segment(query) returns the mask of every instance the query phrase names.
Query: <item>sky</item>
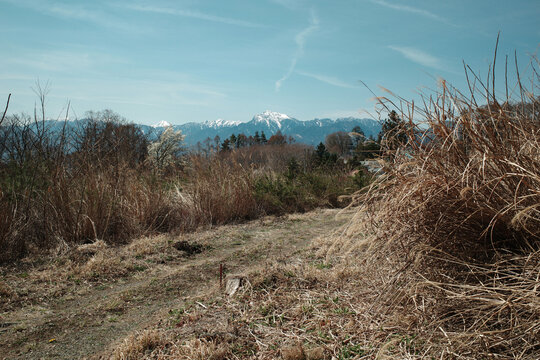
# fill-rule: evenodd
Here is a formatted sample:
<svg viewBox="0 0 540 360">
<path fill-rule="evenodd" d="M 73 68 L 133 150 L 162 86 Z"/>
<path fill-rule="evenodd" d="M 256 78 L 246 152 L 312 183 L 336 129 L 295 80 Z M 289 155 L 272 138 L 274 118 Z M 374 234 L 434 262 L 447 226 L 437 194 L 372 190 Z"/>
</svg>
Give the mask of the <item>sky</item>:
<svg viewBox="0 0 540 360">
<path fill-rule="evenodd" d="M 47 89 L 46 110 L 48 118 L 63 118 L 69 101 L 71 119 L 84 117 L 85 111 L 111 109 L 135 123 L 154 124 L 164 120 L 173 124 L 208 121 L 218 119 L 246 121 L 267 109 L 287 114 L 301 120 L 317 118 L 369 117 L 374 108 L 373 94 L 384 95 L 381 86 L 406 99 L 418 99 L 418 94 L 437 87 L 437 79 L 443 78 L 459 89 L 465 89 L 464 61 L 484 79 L 493 58 L 497 35 L 500 31 L 498 71 L 504 79 L 504 55 L 517 56 L 519 67 L 525 70 L 539 50 L 540 38 L 540 0 L 473 0 L 326 0 L 175 0 L 134 1 L 120 0 L 0 0 L 0 107 L 4 107 L 8 94 L 12 94 L 9 113 L 33 113 L 37 98 L 35 91 L 38 86 Z"/>
</svg>

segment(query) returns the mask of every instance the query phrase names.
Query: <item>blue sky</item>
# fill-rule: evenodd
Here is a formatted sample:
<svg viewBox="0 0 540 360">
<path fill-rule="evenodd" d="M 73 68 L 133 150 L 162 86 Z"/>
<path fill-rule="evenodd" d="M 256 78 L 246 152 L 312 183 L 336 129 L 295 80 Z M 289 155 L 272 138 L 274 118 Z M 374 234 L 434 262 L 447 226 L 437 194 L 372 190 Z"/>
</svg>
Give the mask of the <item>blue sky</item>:
<svg viewBox="0 0 540 360">
<path fill-rule="evenodd" d="M 2 102 L 12 93 L 10 112 L 32 112 L 37 99 L 33 91 L 37 80 L 43 85 L 48 82 L 47 113 L 50 118 L 58 118 L 70 100 L 73 117 L 82 117 L 87 110 L 112 109 L 134 122 L 152 124 L 164 120 L 174 124 L 218 119 L 248 121 L 255 114 L 268 109 L 285 113 L 302 120 L 319 117 L 368 116 L 362 110 L 373 111 L 372 95 L 359 81 L 360 79 L 377 93 L 379 84 L 407 99 L 417 97 L 417 92 L 424 87 L 436 87 L 436 79 L 442 77 L 459 88 L 465 87 L 462 60 L 485 77 L 492 58 L 497 32 L 501 31 L 499 54 L 518 54 L 520 66 L 525 69 L 532 55 L 537 53 L 540 40 L 540 1 L 462 0 L 443 1 L 429 0 L 343 0 L 325 1 L 289 0 L 165 1 L 94 0 L 90 1 L 0 0 L 0 98 Z"/>
</svg>

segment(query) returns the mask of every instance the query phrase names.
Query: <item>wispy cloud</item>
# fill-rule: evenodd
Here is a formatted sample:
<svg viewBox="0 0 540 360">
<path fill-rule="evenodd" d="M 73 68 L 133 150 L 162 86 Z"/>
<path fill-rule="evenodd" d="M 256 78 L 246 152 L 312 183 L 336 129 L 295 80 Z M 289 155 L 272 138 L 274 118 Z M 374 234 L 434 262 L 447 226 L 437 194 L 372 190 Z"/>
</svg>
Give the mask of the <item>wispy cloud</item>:
<svg viewBox="0 0 540 360">
<path fill-rule="evenodd" d="M 28 50 L 24 51 L 22 55 L 16 56 L 8 56 L 0 58 L 0 67 L 14 69 L 22 69 L 23 71 L 31 73 L 45 71 L 63 73 L 89 71 L 98 67 L 108 65 L 126 63 L 128 60 L 102 52 L 97 52 L 83 51 L 76 49 L 56 51 L 58 50 L 44 51 Z"/>
<path fill-rule="evenodd" d="M 343 81 L 337 78 L 329 76 L 301 71 L 296 71 L 297 74 L 304 76 L 309 77 L 328 84 L 331 85 L 338 87 L 347 88 L 354 88 L 354 86 Z"/>
<path fill-rule="evenodd" d="M 391 3 L 383 0 L 369 0 L 373 3 L 392 9 L 400 11 L 412 13 L 439 21 L 446 22 L 444 23 L 449 23 L 448 20 L 436 14 L 424 9 L 414 7 L 407 5 Z"/>
<path fill-rule="evenodd" d="M 273 2 L 282 6 L 286 7 L 287 9 L 294 10 L 300 8 L 303 2 L 302 0 L 271 0 L 271 2 Z"/>
<path fill-rule="evenodd" d="M 140 105 L 164 108 L 169 107 L 175 107 L 179 105 L 194 106 L 211 106 L 221 99 L 225 98 L 227 95 L 213 85 L 209 85 L 196 79 L 181 73 L 155 71 L 151 70 L 147 71 L 142 70 L 138 79 L 117 77 L 112 79 L 102 75 L 91 77 L 70 78 L 69 80 L 57 80 L 53 85 L 53 91 L 62 94 L 69 94 L 70 100 L 78 100 L 79 105 L 86 104 L 92 106 L 109 107 L 115 104 L 127 104 Z"/>
<path fill-rule="evenodd" d="M 295 36 L 295 41 L 297 46 L 289 67 L 287 71 L 284 76 L 275 82 L 275 90 L 279 91 L 284 81 L 286 81 L 291 75 L 295 69 L 297 63 L 299 59 L 303 56 L 305 44 L 307 37 L 317 30 L 319 27 L 319 21 L 313 10 L 311 13 L 310 25 L 300 32 Z"/>
<path fill-rule="evenodd" d="M 445 70 L 445 69 L 442 63 L 442 60 L 421 50 L 412 47 L 394 46 L 387 46 L 391 49 L 398 52 L 406 58 L 414 62 L 423 66 L 441 70 Z"/>
<path fill-rule="evenodd" d="M 111 16 L 109 12 L 97 10 L 96 7 L 91 9 L 87 7 L 78 5 L 74 5 L 70 3 L 62 3 L 47 1 L 23 0 L 0 0 L 0 3 L 6 3 L 14 6 L 23 7 L 42 14 L 68 20 L 79 20 L 95 24 L 103 27 L 119 29 L 126 31 L 136 31 L 141 27 L 135 27 L 114 16 Z"/>
<path fill-rule="evenodd" d="M 231 18 L 218 16 L 197 11 L 180 9 L 162 7 L 139 5 L 126 5 L 121 6 L 124 8 L 136 11 L 170 15 L 190 18 L 214 22 L 222 23 L 230 25 L 242 26 L 247 27 L 265 27 L 262 25 L 257 23 Z"/>
<path fill-rule="evenodd" d="M 344 118 L 353 117 L 358 118 L 362 116 L 366 117 L 367 116 L 365 112 L 364 112 L 360 109 L 356 110 L 337 110 L 326 112 L 321 115 L 319 115 L 323 118 L 329 118 L 333 119 Z"/>
</svg>

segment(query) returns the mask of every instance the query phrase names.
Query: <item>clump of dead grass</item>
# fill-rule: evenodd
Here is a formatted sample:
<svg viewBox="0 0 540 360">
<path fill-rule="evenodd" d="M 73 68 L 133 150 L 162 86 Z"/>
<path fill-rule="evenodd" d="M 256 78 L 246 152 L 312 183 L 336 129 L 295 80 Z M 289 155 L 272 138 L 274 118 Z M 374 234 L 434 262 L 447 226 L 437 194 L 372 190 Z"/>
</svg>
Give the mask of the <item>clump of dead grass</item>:
<svg viewBox="0 0 540 360">
<path fill-rule="evenodd" d="M 365 285 L 377 295 L 369 307 L 368 322 L 384 314 L 393 323 L 394 331 L 412 334 L 421 346 L 416 350 L 424 356 L 445 354 L 459 358 L 487 357 L 533 359 L 540 351 L 540 210 L 540 100 L 534 93 L 538 83 L 538 72 L 533 72 L 533 86 L 528 90 L 518 81 L 516 97 L 506 86 L 506 97 L 501 100 L 495 88 L 494 70 L 487 82 L 482 83 L 476 74 L 467 71 L 470 81 L 470 94 L 466 95 L 442 81 L 439 92 L 424 98 L 424 109 L 418 109 L 415 104 L 401 99 L 401 115 L 409 125 L 403 130 L 408 136 L 408 145 L 385 155 L 385 174 L 372 185 L 369 193 L 357 196 L 358 212 L 352 221 L 319 252 L 329 259 L 353 253 L 366 281 Z M 373 344 L 393 356 L 398 354 L 386 343 L 374 340 Z M 382 106 L 393 104 L 389 98 L 380 98 Z"/>
<path fill-rule="evenodd" d="M 11 287 L 6 283 L 2 281 L 0 281 L 0 298 L 2 298 L 9 299 L 15 295 L 15 293 Z"/>
<path fill-rule="evenodd" d="M 210 340 L 198 339 L 194 338 L 184 343 L 177 345 L 171 350 L 170 356 L 183 359 L 204 360 L 224 360 L 229 358 L 230 352 L 229 346 L 225 343 L 222 343 Z"/>
<path fill-rule="evenodd" d="M 234 295 L 230 296 L 225 292 L 213 293 L 195 301 L 193 306 L 183 308 L 179 311 L 171 310 L 169 319 L 162 319 L 161 325 L 157 329 L 167 341 L 146 358 L 159 359 L 171 358 L 192 359 L 279 359 L 322 360 L 334 358 L 351 359 L 359 355 L 374 354 L 365 339 L 366 324 L 357 308 L 363 301 L 358 281 L 351 281 L 351 269 L 335 271 L 318 260 L 304 261 L 299 259 L 293 264 L 264 264 L 242 275 L 243 283 Z"/>
<path fill-rule="evenodd" d="M 215 157 L 207 159 L 194 157 L 191 164 L 191 173 L 195 174 L 188 190 L 193 200 L 195 210 L 204 223 L 215 224 L 222 224 L 259 217 L 262 213 L 257 203 L 252 190 L 254 179 L 253 171 L 243 166 L 233 159 L 229 161 Z"/>
<path fill-rule="evenodd" d="M 112 359 L 117 360 L 133 360 L 137 359 L 150 358 L 154 356 L 154 350 L 160 351 L 159 347 L 167 343 L 167 339 L 164 333 L 153 330 L 147 330 L 140 333 L 134 334 L 127 338 L 115 351 L 112 356 Z"/>
</svg>

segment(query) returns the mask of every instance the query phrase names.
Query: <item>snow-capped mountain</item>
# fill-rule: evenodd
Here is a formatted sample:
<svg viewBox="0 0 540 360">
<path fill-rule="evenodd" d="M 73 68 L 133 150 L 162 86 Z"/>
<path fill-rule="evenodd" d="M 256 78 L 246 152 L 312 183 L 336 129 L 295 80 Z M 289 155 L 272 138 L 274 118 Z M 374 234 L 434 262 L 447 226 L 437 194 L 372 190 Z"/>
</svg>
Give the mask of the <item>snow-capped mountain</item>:
<svg viewBox="0 0 540 360">
<path fill-rule="evenodd" d="M 151 126 L 153 127 L 156 128 L 163 128 L 167 127 L 172 126 L 169 122 L 165 121 L 161 121 L 159 122 L 156 124 Z"/>
<path fill-rule="evenodd" d="M 166 121 L 162 121 L 154 125 L 137 125 L 141 130 L 152 141 L 157 139 L 167 126 L 172 126 L 174 130 L 181 130 L 185 136 L 186 145 L 193 146 L 199 142 L 204 143 L 209 137 L 212 141 L 217 135 L 222 141 L 231 135 L 243 133 L 247 136 L 254 136 L 257 131 L 260 135 L 264 132 L 267 139 L 280 130 L 284 135 L 291 136 L 298 142 L 313 145 L 323 142 L 328 134 L 338 131 L 350 131 L 356 126 L 360 126 L 366 136 L 376 137 L 381 129 L 380 123 L 374 120 L 357 118 L 321 119 L 302 121 L 284 114 L 267 110 L 260 114 L 255 115 L 250 121 L 246 122 L 233 121 L 220 119 L 203 122 L 191 122 L 178 125 L 172 125 Z M 61 132 L 65 123 L 55 120 L 49 120 L 46 125 L 54 132 Z M 88 119 L 82 119 L 67 122 L 67 126 L 71 129 L 76 129 L 84 126 Z"/>
<path fill-rule="evenodd" d="M 212 121 L 207 121 L 202 124 L 204 124 L 209 127 L 214 129 L 222 127 L 226 127 L 235 126 L 241 123 L 238 121 L 225 120 L 220 118 Z"/>
<path fill-rule="evenodd" d="M 366 136 L 372 136 L 376 137 L 380 131 L 381 125 L 377 121 L 369 119 L 350 118 L 328 119 L 318 119 L 303 121 L 294 118 L 288 115 L 268 110 L 256 115 L 248 122 L 233 121 L 220 119 L 198 123 L 193 122 L 174 126 L 175 129 L 180 129 L 186 136 L 185 140 L 188 145 L 194 145 L 198 142 L 202 143 L 209 138 L 213 140 L 218 135 L 222 140 L 233 134 L 243 133 L 247 136 L 252 136 L 257 132 L 261 133 L 264 132 L 267 138 L 279 131 L 288 136 L 292 136 L 296 141 L 313 145 L 323 142 L 328 134 L 338 131 L 350 131 L 356 126 L 360 126 L 364 132 Z"/>
<path fill-rule="evenodd" d="M 282 121 L 286 119 L 292 119 L 288 115 L 276 112 L 274 112 L 267 110 L 262 113 L 256 115 L 252 118 L 252 122 L 256 124 L 265 124 L 267 127 L 281 129 L 282 127 Z"/>
</svg>

